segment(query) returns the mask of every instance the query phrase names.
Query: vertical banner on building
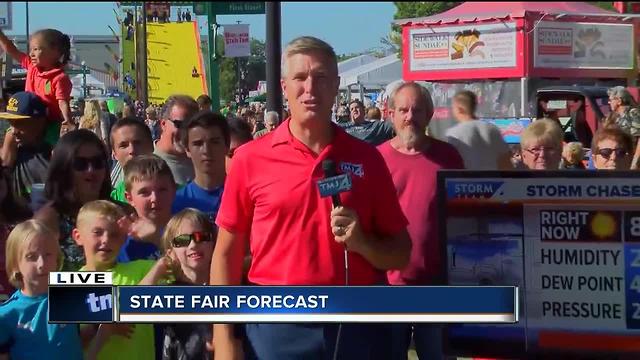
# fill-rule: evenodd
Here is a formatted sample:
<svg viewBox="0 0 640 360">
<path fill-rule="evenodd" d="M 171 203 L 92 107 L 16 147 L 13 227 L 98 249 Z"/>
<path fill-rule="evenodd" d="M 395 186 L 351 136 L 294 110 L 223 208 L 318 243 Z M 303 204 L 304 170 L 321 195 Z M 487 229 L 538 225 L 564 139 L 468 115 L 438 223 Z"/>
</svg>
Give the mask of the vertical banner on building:
<svg viewBox="0 0 640 360">
<path fill-rule="evenodd" d="M 11 17 L 12 2 L 0 2 L 0 29 L 5 30 L 11 30 L 12 28 L 12 15 Z"/>
<path fill-rule="evenodd" d="M 234 25 L 225 25 L 224 28 L 225 50 L 225 57 L 241 57 L 250 56 L 249 24 L 236 24 Z"/>
</svg>

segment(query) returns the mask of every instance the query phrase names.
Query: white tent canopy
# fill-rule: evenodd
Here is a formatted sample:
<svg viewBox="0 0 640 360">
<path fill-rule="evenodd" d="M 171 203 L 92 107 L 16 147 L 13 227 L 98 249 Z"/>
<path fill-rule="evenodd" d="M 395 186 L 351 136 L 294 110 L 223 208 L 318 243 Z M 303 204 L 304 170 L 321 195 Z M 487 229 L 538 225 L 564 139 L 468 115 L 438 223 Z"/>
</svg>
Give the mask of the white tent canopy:
<svg viewBox="0 0 640 360">
<path fill-rule="evenodd" d="M 86 74 L 86 85 L 89 90 L 89 95 L 102 95 L 106 90 L 105 83 L 100 81 L 90 74 Z M 79 74 L 71 77 L 72 87 L 72 91 L 71 96 L 75 98 L 83 97 L 83 74 Z M 97 91 L 94 89 L 99 89 Z"/>
<path fill-rule="evenodd" d="M 365 55 L 360 55 L 356 57 L 351 58 L 338 63 L 338 71 L 340 75 L 345 72 L 366 64 L 370 63 L 379 59 L 370 54 L 363 54 Z"/>
<path fill-rule="evenodd" d="M 378 59 L 372 62 L 365 64 L 344 72 L 340 73 L 340 89 L 345 90 L 350 86 L 357 86 L 361 85 L 369 89 L 382 89 L 392 82 L 402 78 L 402 63 L 397 54 L 394 54 Z"/>
</svg>

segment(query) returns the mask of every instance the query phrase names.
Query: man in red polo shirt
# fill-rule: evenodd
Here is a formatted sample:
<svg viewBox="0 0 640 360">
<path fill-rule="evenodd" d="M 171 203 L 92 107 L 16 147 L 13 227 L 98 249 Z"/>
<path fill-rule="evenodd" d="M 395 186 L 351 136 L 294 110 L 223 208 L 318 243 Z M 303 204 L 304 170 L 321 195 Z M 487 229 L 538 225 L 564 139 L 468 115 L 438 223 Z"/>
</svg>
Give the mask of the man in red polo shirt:
<svg viewBox="0 0 640 360">
<path fill-rule="evenodd" d="M 331 107 L 337 94 L 339 82 L 335 52 L 326 42 L 312 37 L 301 37 L 292 41 L 284 51 L 281 84 L 289 103 L 291 117 L 274 131 L 237 149 L 227 178 L 217 221 L 219 233 L 212 263 L 211 285 L 238 285 L 241 281 L 243 258 L 248 243 L 253 257 L 248 276 L 250 283 L 260 285 L 345 285 L 345 273 L 343 252 L 345 245 L 349 250 L 349 285 L 370 285 L 382 283 L 381 270 L 402 268 L 408 263 L 411 244 L 406 231 L 407 222 L 400 207 L 390 173 L 382 157 L 375 148 L 347 134 L 331 121 Z M 334 353 L 337 324 L 246 324 L 247 350 L 261 359 L 299 358 L 304 359 L 324 359 Z M 362 324 L 343 324 L 337 358 L 368 358 L 376 341 L 376 326 Z M 324 177 L 322 161 L 332 159 L 339 173 L 350 173 L 353 185 L 352 190 L 340 195 L 342 206 L 332 210 L 331 198 L 321 198 L 316 183 Z M 216 358 L 231 359 L 238 355 L 230 325 L 216 324 L 214 337 Z"/>
</svg>

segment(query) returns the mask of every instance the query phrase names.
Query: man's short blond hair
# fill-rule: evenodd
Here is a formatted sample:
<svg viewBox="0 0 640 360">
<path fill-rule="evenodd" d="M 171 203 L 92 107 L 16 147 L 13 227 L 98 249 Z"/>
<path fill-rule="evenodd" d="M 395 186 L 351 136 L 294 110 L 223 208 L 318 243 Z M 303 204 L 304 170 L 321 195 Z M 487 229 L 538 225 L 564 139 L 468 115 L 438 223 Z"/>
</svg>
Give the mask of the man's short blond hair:
<svg viewBox="0 0 640 360">
<path fill-rule="evenodd" d="M 176 184 L 171 170 L 166 162 L 158 156 L 153 154 L 151 155 L 139 155 L 128 161 L 123 168 L 125 185 L 126 191 L 130 191 L 134 182 L 160 178 L 164 176 L 170 179 L 171 183 Z"/>
<path fill-rule="evenodd" d="M 523 132 L 521 136 L 521 141 L 520 141 L 522 149 L 525 149 L 533 142 L 552 144 L 559 149 L 562 149 L 563 134 L 558 122 L 549 118 L 542 118 L 532 122 Z"/>
<path fill-rule="evenodd" d="M 78 213 L 76 224 L 78 228 L 86 223 L 94 221 L 96 217 L 101 217 L 106 219 L 110 222 L 116 223 L 120 219 L 126 215 L 124 209 L 117 205 L 107 200 L 96 200 L 87 203 L 81 207 Z"/>
<path fill-rule="evenodd" d="M 281 63 L 281 76 L 282 78 L 286 77 L 287 71 L 287 60 L 294 55 L 299 54 L 308 54 L 314 52 L 320 53 L 326 56 L 331 62 L 330 67 L 334 70 L 336 75 L 338 74 L 337 58 L 334 49 L 326 42 L 317 38 L 309 36 L 304 36 L 293 39 L 291 42 L 289 42 L 282 54 Z"/>
</svg>

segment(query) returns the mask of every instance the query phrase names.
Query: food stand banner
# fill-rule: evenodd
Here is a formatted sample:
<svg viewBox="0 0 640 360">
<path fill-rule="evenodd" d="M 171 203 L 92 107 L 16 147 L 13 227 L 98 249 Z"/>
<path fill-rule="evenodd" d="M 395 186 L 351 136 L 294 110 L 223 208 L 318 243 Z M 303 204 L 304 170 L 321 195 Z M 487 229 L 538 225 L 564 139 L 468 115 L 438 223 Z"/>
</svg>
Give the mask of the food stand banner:
<svg viewBox="0 0 640 360">
<path fill-rule="evenodd" d="M 494 172 L 446 171 L 439 173 L 440 223 L 448 285 L 501 285 L 518 286 L 521 292 L 520 323 L 511 325 L 453 325 L 448 328 L 448 355 L 468 355 L 515 358 L 543 353 L 595 355 L 599 353 L 640 356 L 640 174 L 629 172 L 614 173 L 561 171 L 553 172 Z"/>
<path fill-rule="evenodd" d="M 608 24 L 552 22 L 542 21 L 536 27 L 534 39 L 534 67 L 539 68 L 614 69 L 632 69 L 634 65 L 634 57 L 633 24 Z"/>
<path fill-rule="evenodd" d="M 516 36 L 515 23 L 502 23 L 500 24 L 421 28 L 414 28 L 409 30 L 410 52 L 410 71 L 418 71 L 448 70 L 478 68 L 508 68 L 516 66 Z"/>
</svg>

